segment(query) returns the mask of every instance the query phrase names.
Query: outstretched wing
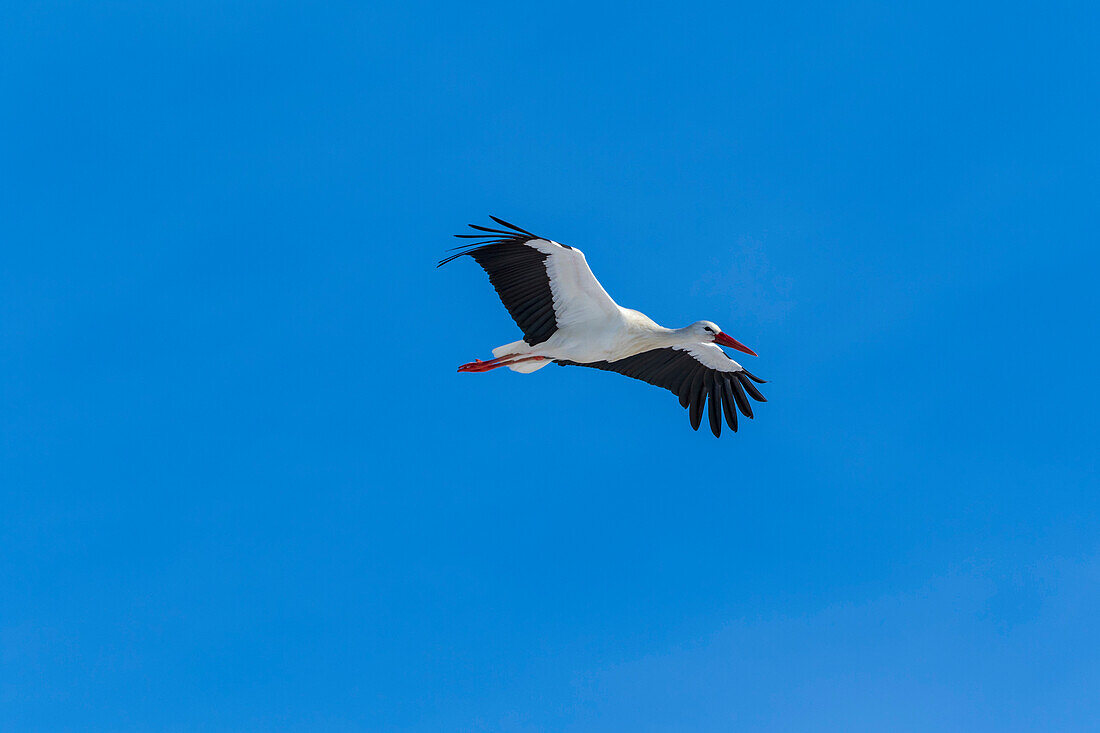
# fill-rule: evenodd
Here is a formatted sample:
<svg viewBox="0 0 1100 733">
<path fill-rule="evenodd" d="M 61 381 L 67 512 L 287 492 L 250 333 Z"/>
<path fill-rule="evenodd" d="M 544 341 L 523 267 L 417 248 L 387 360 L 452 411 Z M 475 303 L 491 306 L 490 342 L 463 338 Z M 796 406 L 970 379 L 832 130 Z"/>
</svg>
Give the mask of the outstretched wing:
<svg viewBox="0 0 1100 733">
<path fill-rule="evenodd" d="M 469 225 L 480 233 L 454 235 L 458 237 L 481 240 L 461 247 L 458 252 L 441 261 L 438 267 L 466 254 L 472 256 L 486 272 L 501 301 L 524 334 L 524 339 L 530 346 L 545 342 L 560 328 L 573 324 L 611 318 L 621 318 L 620 310 L 589 269 L 583 253 L 578 249 L 542 238 L 495 217 L 490 218 L 512 231 Z"/>
<path fill-rule="evenodd" d="M 722 414 L 731 429 L 737 432 L 737 409 L 748 418 L 754 417 L 747 395 L 760 403 L 767 401 L 752 382 L 766 382 L 750 373 L 714 344 L 698 344 L 687 347 L 673 347 L 656 349 L 612 362 L 602 361 L 589 363 L 559 362 L 559 364 L 581 366 L 616 372 L 668 390 L 678 395 L 682 406 L 688 408 L 692 427 L 697 431 L 701 422 L 704 406 L 709 401 L 709 420 L 712 432 L 717 438 L 721 433 Z"/>
</svg>

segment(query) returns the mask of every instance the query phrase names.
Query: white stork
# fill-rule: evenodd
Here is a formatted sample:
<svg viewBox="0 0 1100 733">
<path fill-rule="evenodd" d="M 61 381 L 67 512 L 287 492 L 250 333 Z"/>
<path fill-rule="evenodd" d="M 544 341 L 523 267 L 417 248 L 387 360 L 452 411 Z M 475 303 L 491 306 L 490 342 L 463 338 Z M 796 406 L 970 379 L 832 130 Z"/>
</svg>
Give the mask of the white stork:
<svg viewBox="0 0 1100 733">
<path fill-rule="evenodd" d="M 552 362 L 613 371 L 669 390 L 678 395 L 682 406 L 690 409 L 691 426 L 697 431 L 709 395 L 709 423 L 716 438 L 721 434 L 722 414 L 732 431 L 737 431 L 737 408 L 748 418 L 754 416 L 746 394 L 759 402 L 767 401 L 752 382 L 763 383 L 720 349 L 719 344 L 756 356 L 755 352 L 723 332 L 714 322 L 700 321 L 680 329 L 664 328 L 639 311 L 619 307 L 594 277 L 581 250 L 540 237 L 495 217 L 490 218 L 508 230 L 469 225 L 480 233 L 454 236 L 480 240 L 455 249 L 462 250 L 440 261 L 439 266 L 468 254 L 486 271 L 503 304 L 524 334 L 523 339 L 493 349 L 494 359 L 460 365 L 458 372 L 483 372 L 505 366 L 516 372 L 531 373 Z"/>
</svg>

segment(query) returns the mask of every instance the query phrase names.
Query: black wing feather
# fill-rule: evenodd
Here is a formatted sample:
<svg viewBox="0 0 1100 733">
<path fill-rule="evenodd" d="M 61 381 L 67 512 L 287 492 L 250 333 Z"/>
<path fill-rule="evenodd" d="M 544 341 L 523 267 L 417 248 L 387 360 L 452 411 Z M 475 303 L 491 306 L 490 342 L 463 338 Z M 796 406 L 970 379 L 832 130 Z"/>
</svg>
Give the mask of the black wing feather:
<svg viewBox="0 0 1100 733">
<path fill-rule="evenodd" d="M 732 390 L 729 379 L 724 379 L 722 383 L 724 397 L 722 405 L 726 421 L 730 428 L 737 433 L 738 425 L 737 412 L 734 406 L 735 399 Z"/>
<path fill-rule="evenodd" d="M 720 435 L 720 422 L 723 415 L 728 426 L 736 433 L 738 427 L 737 406 L 746 417 L 752 417 L 751 407 L 742 385 L 742 372 L 726 372 L 709 368 L 697 360 L 687 351 L 674 348 L 663 348 L 645 352 L 613 362 L 602 361 L 581 364 L 567 361 L 557 361 L 561 365 L 581 366 L 619 373 L 671 391 L 678 396 L 681 406 L 689 409 L 689 418 L 693 428 L 697 430 L 701 422 L 705 401 L 710 400 L 709 414 L 712 431 L 716 436 Z M 750 379 L 762 383 L 758 378 L 745 374 Z"/>
<path fill-rule="evenodd" d="M 709 393 L 708 408 L 709 406 L 708 414 L 712 432 L 716 437 L 720 437 L 722 425 L 722 418 L 720 410 L 719 381 L 714 373 L 707 374 L 707 381 Z"/>
<path fill-rule="evenodd" d="M 751 407 L 739 380 L 731 379 L 730 384 L 733 390 L 737 405 L 743 415 L 752 419 L 753 415 Z"/>
<path fill-rule="evenodd" d="M 767 402 L 767 400 L 751 381 L 748 376 L 741 372 L 737 372 L 735 375 L 750 397 L 759 402 Z"/>
<path fill-rule="evenodd" d="M 693 377 L 690 389 L 690 418 L 693 429 L 697 430 L 701 422 L 701 418 L 705 399 L 705 382 L 706 370 L 701 368 L 697 368 Z"/>
<path fill-rule="evenodd" d="M 705 397 L 697 393 L 693 393 L 690 405 L 689 416 L 692 429 L 697 431 L 700 427 L 705 399 Z M 703 389 L 700 386 L 700 391 Z"/>
<path fill-rule="evenodd" d="M 742 367 L 742 372 L 752 380 L 758 383 L 762 384 L 766 383 L 766 381 L 754 375 L 750 372 Z"/>
<path fill-rule="evenodd" d="M 537 236 L 528 231 L 494 216 L 490 215 L 490 218 L 499 224 L 517 232 L 527 235 L 532 238 L 538 238 Z"/>
<path fill-rule="evenodd" d="M 547 255 L 528 245 L 531 240 L 542 238 L 496 217 L 490 218 L 513 232 L 471 224 L 468 226 L 484 234 L 460 234 L 455 237 L 483 240 L 458 247 L 456 253 L 441 260 L 438 267 L 468 254 L 485 270 L 502 303 L 524 335 L 524 341 L 533 346 L 549 339 L 558 328 L 549 277 L 545 263 Z"/>
</svg>

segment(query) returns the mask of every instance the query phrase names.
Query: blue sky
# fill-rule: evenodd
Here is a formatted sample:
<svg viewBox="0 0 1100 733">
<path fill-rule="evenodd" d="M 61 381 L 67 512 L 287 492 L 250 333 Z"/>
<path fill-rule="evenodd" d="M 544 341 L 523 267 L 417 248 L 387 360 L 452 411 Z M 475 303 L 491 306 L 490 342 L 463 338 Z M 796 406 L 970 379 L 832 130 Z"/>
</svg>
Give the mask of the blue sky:
<svg viewBox="0 0 1100 733">
<path fill-rule="evenodd" d="M 1100 498 L 1097 477 L 1097 221 L 1100 96 L 1093 3 L 604 4 L 110 3 L 8 4 L 0 41 L 0 728 L 15 731 L 807 731 L 1088 731 L 1100 721 Z M 519 335 L 472 261 L 433 269 L 453 233 L 491 213 L 580 248 L 615 299 L 673 327 L 708 318 L 756 350 L 769 401 L 737 435 L 694 433 L 673 395 L 616 375 L 577 368 L 459 375 L 454 368 Z"/>
</svg>

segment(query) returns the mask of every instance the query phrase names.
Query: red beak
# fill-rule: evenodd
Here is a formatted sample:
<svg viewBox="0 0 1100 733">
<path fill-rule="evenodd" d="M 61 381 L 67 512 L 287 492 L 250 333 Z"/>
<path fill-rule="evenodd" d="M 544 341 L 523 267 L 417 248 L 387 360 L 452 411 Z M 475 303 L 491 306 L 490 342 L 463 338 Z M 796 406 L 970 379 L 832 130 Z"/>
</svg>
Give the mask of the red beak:
<svg viewBox="0 0 1100 733">
<path fill-rule="evenodd" d="M 743 344 L 729 336 L 723 332 L 719 332 L 714 338 L 714 342 L 718 344 L 744 352 L 753 356 L 758 356 L 755 352 Z"/>
</svg>

